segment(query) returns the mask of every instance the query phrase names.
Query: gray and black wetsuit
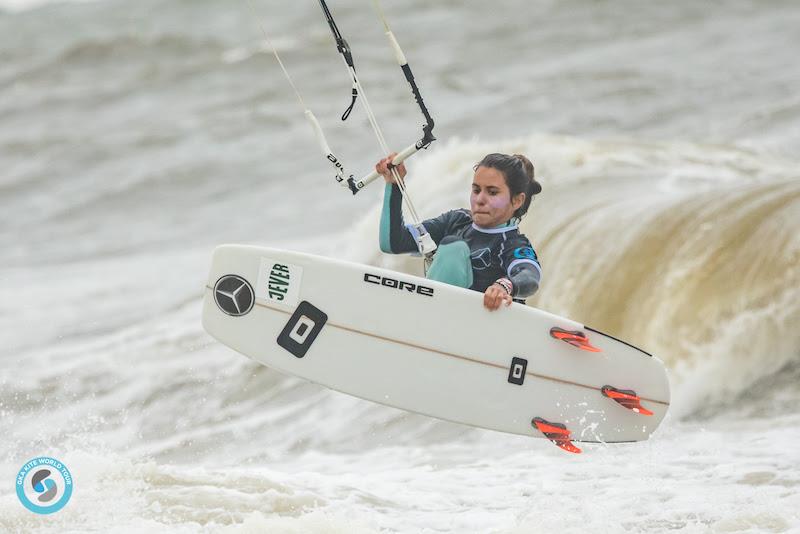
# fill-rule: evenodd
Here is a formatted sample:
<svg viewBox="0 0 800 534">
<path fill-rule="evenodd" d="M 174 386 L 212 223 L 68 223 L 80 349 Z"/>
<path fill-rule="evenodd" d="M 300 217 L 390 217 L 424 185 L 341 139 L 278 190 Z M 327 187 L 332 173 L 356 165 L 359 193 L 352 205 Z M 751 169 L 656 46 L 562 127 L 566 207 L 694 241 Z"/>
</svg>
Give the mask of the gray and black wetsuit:
<svg viewBox="0 0 800 534">
<path fill-rule="evenodd" d="M 497 280 L 505 277 L 512 281 L 514 300 L 519 302 L 535 293 L 541 280 L 541 266 L 535 251 L 526 236 L 520 233 L 516 223 L 490 229 L 479 228 L 473 221 L 469 210 L 459 209 L 446 212 L 438 217 L 423 221 L 424 226 L 438 247 L 433 264 L 428 272 L 428 277 L 477 291 L 483 292 Z M 402 215 L 402 193 L 396 184 L 386 184 L 380 229 L 380 248 L 384 253 L 402 253 L 417 252 L 417 245 L 410 226 L 405 225 Z M 459 270 L 463 271 L 463 276 L 455 275 Z M 445 273 L 440 277 L 436 273 Z"/>
</svg>

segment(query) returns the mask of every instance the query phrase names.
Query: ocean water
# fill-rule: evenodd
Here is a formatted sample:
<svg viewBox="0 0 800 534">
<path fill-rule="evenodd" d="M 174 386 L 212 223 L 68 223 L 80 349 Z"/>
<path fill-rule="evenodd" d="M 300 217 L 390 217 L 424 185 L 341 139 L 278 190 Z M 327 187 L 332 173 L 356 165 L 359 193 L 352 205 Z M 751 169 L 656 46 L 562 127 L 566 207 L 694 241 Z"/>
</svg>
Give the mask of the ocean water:
<svg viewBox="0 0 800 534">
<path fill-rule="evenodd" d="M 364 175 L 382 154 L 358 105 L 346 124 L 337 119 L 350 102 L 349 82 L 316 2 L 165 0 L 67 2 L 0 0 L 0 532 L 16 532 L 324 532 L 800 532 L 800 101 L 800 3 L 780 0 L 652 3 L 614 1 L 389 2 L 383 6 L 436 122 L 437 142 L 409 161 L 409 188 L 423 218 L 467 205 L 472 165 L 490 151 L 529 154 L 544 188 L 521 225 L 543 259 L 543 287 L 527 304 L 597 327 L 657 354 L 669 368 L 673 402 L 668 417 L 650 441 L 627 445 L 585 445 L 583 455 L 568 455 L 547 442 L 460 426 L 359 400 L 262 367 L 213 341 L 200 326 L 200 306 L 212 249 L 222 242 L 254 243 L 313 252 L 419 274 L 419 259 L 380 254 L 376 232 L 383 187 L 374 183 L 354 198 L 335 184 L 296 99 L 263 40 L 259 24 L 268 31 L 308 105 L 321 121 L 331 145 L 352 173 Z M 422 122 L 369 1 L 330 1 L 386 138 L 398 149 L 418 139 Z M 14 492 L 15 474 L 27 459 L 52 455 L 70 467 L 76 486 L 67 507 L 48 517 L 22 508 Z"/>
</svg>

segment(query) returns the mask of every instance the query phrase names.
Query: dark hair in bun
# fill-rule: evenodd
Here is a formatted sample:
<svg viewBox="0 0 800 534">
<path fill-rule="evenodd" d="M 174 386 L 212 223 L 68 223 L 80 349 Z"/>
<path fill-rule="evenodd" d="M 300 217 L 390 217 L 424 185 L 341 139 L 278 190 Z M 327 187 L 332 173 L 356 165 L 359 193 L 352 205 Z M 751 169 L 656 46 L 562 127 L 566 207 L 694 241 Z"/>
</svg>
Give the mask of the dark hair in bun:
<svg viewBox="0 0 800 534">
<path fill-rule="evenodd" d="M 542 191 L 542 186 L 535 180 L 534 167 L 531 161 L 523 155 L 519 154 L 510 155 L 498 153 L 492 153 L 485 156 L 474 168 L 483 167 L 496 169 L 502 173 L 509 188 L 512 198 L 520 193 L 526 193 L 525 202 L 513 213 L 514 217 L 521 218 L 527 211 L 534 196 Z"/>
</svg>

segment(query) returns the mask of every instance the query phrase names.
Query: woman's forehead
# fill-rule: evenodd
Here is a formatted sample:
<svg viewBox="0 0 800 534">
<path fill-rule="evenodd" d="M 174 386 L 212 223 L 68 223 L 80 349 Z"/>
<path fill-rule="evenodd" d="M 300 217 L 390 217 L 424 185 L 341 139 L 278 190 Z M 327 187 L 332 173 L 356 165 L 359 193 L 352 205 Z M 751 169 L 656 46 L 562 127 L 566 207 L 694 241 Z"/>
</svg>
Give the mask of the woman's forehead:
<svg viewBox="0 0 800 534">
<path fill-rule="evenodd" d="M 479 166 L 475 172 L 473 180 L 473 183 L 484 187 L 488 187 L 492 186 L 500 188 L 505 188 L 507 187 L 503 173 L 497 169 Z"/>
</svg>

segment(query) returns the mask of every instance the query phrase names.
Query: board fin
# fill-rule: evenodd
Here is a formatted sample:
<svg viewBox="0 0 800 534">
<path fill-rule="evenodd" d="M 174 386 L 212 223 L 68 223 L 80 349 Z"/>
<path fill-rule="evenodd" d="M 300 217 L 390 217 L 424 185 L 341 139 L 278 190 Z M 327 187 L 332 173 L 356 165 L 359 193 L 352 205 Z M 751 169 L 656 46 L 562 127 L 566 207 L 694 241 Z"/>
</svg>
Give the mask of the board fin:
<svg viewBox="0 0 800 534">
<path fill-rule="evenodd" d="M 605 384 L 601 389 L 602 394 L 607 397 L 610 398 L 622 406 L 637 413 L 648 416 L 653 415 L 653 412 L 643 407 L 640 402 L 641 400 L 634 390 L 621 390 Z"/>
<path fill-rule="evenodd" d="M 581 331 L 570 331 L 557 327 L 550 328 L 550 334 L 553 338 L 564 341 L 569 344 L 586 351 L 593 352 L 602 352 L 602 349 L 595 347 L 589 343 L 588 335 Z"/>
<path fill-rule="evenodd" d="M 571 433 L 564 424 L 550 422 L 540 417 L 537 417 L 532 420 L 532 425 L 541 432 L 556 445 L 566 451 L 574 453 L 580 453 L 583 451 L 571 442 Z"/>
</svg>

